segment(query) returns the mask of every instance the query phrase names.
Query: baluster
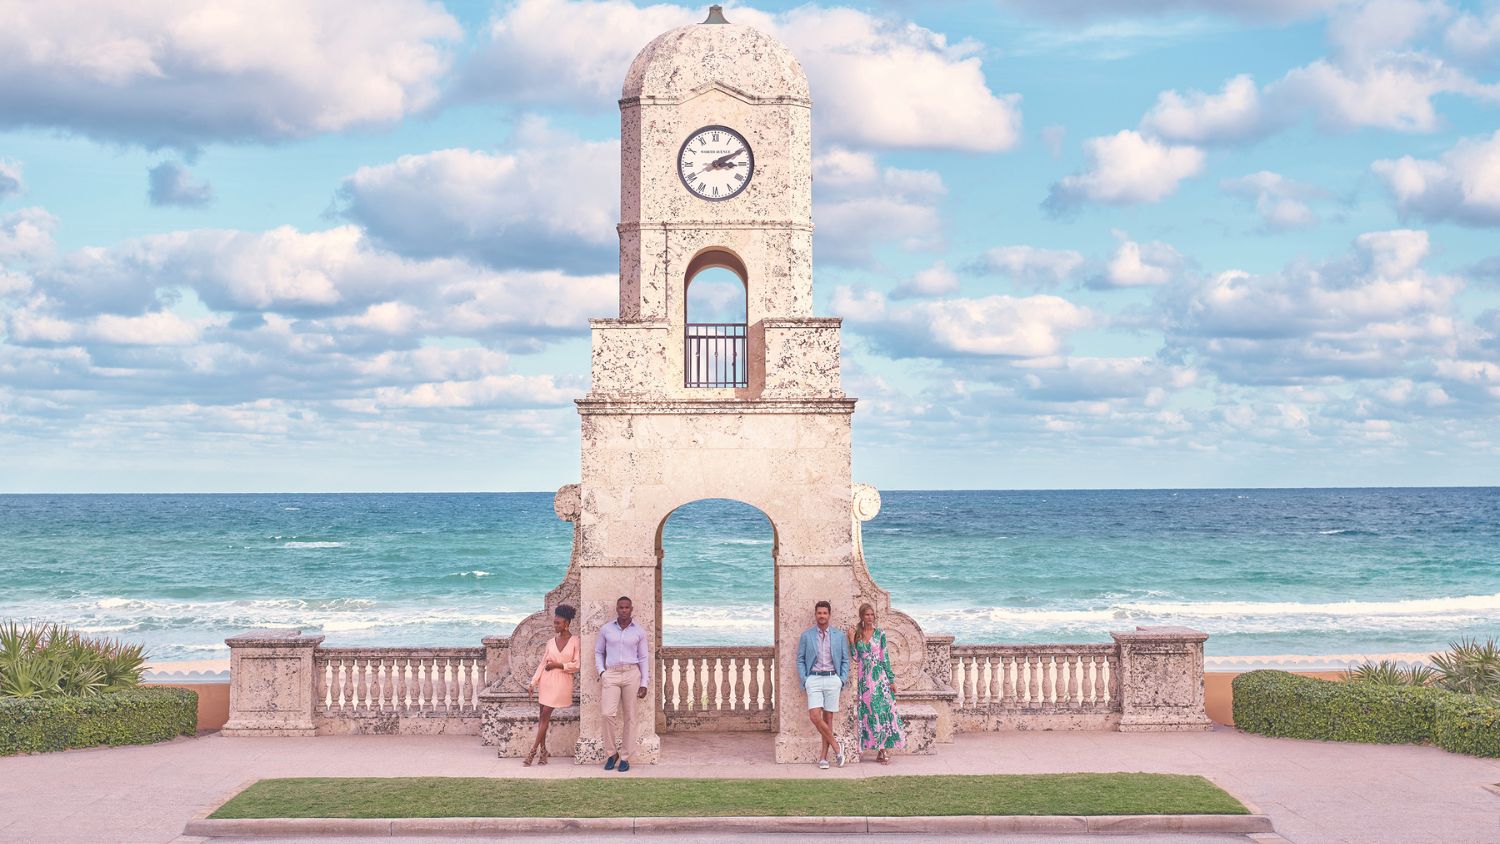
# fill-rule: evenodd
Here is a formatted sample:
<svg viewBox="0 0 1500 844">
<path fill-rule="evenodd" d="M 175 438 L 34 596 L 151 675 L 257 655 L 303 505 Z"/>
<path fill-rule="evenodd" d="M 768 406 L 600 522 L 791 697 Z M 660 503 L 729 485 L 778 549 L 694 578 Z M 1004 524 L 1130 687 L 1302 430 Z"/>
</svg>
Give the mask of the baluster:
<svg viewBox="0 0 1500 844">
<path fill-rule="evenodd" d="M 320 711 L 326 708 L 325 698 L 327 691 L 327 682 L 325 676 L 327 659 L 315 656 L 314 665 L 314 709 Z"/>
<path fill-rule="evenodd" d="M 1108 702 L 1104 698 L 1104 654 L 1095 654 L 1091 669 L 1094 674 L 1094 694 L 1089 695 L 1089 703 L 1095 706 L 1106 706 Z"/>
<path fill-rule="evenodd" d="M 987 699 L 988 705 L 993 706 L 999 703 L 1001 699 L 1003 676 L 1003 664 L 1001 656 L 997 654 L 988 657 L 986 661 L 989 666 L 989 684 Z"/>
<path fill-rule="evenodd" d="M 371 660 L 363 654 L 354 658 L 354 710 L 365 709 L 371 695 L 371 681 L 369 681 L 369 669 L 371 669 Z"/>
<path fill-rule="evenodd" d="M 1002 656 L 1005 686 L 1004 695 L 1007 706 L 1015 706 L 1018 702 L 1016 683 L 1019 670 L 1016 657 L 1012 653 Z"/>
<path fill-rule="evenodd" d="M 1058 675 L 1059 669 L 1057 654 L 1049 654 L 1042 657 L 1044 672 L 1042 698 L 1044 705 L 1055 706 L 1058 698 L 1059 679 Z"/>
<path fill-rule="evenodd" d="M 1067 657 L 1068 685 L 1068 705 L 1073 706 L 1080 704 L 1079 695 L 1079 675 L 1082 670 L 1079 655 L 1070 653 Z"/>
<path fill-rule="evenodd" d="M 340 684 L 339 689 L 339 707 L 341 711 L 346 711 L 349 707 L 352 696 L 352 687 L 350 659 L 341 656 L 339 663 Z"/>
<path fill-rule="evenodd" d="M 686 660 L 680 659 L 673 660 L 677 678 L 676 686 L 677 692 L 673 710 L 679 711 L 685 708 L 689 699 L 689 681 Z"/>
<path fill-rule="evenodd" d="M 408 656 L 405 660 L 405 672 L 406 676 L 404 708 L 409 711 L 419 708 L 420 698 L 420 684 L 418 674 L 419 659 Z"/>
<path fill-rule="evenodd" d="M 729 710 L 733 708 L 733 702 L 731 698 L 731 682 L 732 660 L 728 657 L 720 657 L 719 662 L 719 681 L 720 691 L 718 705 L 718 710 Z"/>
<path fill-rule="evenodd" d="M 700 663 L 698 659 L 690 657 L 684 661 L 690 670 L 689 685 L 690 693 L 687 699 L 685 709 L 691 713 L 700 710 L 702 698 L 702 676 Z"/>
<path fill-rule="evenodd" d="M 416 657 L 417 665 L 413 672 L 417 677 L 417 684 L 416 693 L 411 701 L 411 707 L 420 713 L 428 707 L 428 703 L 432 698 L 432 677 L 429 673 L 427 657 Z"/>
<path fill-rule="evenodd" d="M 730 661 L 733 680 L 734 704 L 733 708 L 737 711 L 745 711 L 749 709 L 745 697 L 745 675 L 749 671 L 748 659 L 735 656 L 731 656 Z"/>
<path fill-rule="evenodd" d="M 1037 655 L 1029 653 L 1024 656 L 1025 664 L 1025 682 L 1026 696 L 1025 705 L 1030 708 L 1037 705 L 1040 692 L 1040 682 L 1039 659 Z"/>
<path fill-rule="evenodd" d="M 1052 706 L 1063 705 L 1066 689 L 1066 660 L 1062 654 L 1051 654 L 1047 672 L 1047 687 L 1044 692 L 1044 697 Z"/>
<path fill-rule="evenodd" d="M 453 699 L 456 695 L 456 690 L 454 682 L 456 678 L 453 673 L 453 662 L 451 657 L 445 656 L 437 658 L 438 668 L 438 687 L 435 693 L 439 707 L 442 711 L 447 712 L 453 709 Z M 649 684 L 649 677 L 645 678 Z"/>
<path fill-rule="evenodd" d="M 973 706 L 978 704 L 977 684 L 979 669 L 979 657 L 971 655 L 965 659 L 964 705 Z"/>
</svg>

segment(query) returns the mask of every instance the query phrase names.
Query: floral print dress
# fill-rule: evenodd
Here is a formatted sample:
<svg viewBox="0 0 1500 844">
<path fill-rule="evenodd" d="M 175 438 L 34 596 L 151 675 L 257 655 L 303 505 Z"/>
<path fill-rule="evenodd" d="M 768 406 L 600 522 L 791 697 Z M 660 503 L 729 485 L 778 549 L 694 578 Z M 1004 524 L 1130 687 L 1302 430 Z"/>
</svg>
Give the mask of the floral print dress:
<svg viewBox="0 0 1500 844">
<path fill-rule="evenodd" d="M 902 748 L 905 743 L 904 729 L 897 715 L 893 675 L 884 631 L 874 630 L 869 642 L 856 641 L 854 646 L 857 689 L 857 708 L 860 736 L 860 746 L 863 751 Z"/>
</svg>

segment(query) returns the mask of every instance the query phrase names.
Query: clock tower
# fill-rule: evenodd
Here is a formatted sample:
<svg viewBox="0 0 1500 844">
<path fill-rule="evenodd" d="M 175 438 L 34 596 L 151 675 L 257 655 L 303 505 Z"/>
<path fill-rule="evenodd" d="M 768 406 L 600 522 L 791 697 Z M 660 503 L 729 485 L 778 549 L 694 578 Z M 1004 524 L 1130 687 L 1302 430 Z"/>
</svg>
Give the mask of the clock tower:
<svg viewBox="0 0 1500 844">
<path fill-rule="evenodd" d="M 811 101 L 804 70 L 786 47 L 761 31 L 728 22 L 716 5 L 704 22 L 667 31 L 646 46 L 630 66 L 622 90 L 619 317 L 592 320 L 592 389 L 577 404 L 581 419 L 581 482 L 560 489 L 555 504 L 559 516 L 575 524 L 570 571 L 539 612 L 523 621 L 510 639 L 512 674 L 500 687 L 518 692 L 551 634 L 550 609 L 562 601 L 578 605 L 583 650 L 576 762 L 597 764 L 614 751 L 604 746 L 601 679 L 592 658 L 601 627 L 614 621 L 617 598 L 629 596 L 652 655 L 637 708 L 635 763 L 658 759 L 665 706 L 684 686 L 661 664 L 662 530 L 669 515 L 684 504 L 705 499 L 734 499 L 759 509 L 772 525 L 773 541 L 767 565 L 774 566 L 774 707 L 772 725 L 778 762 L 814 761 L 820 739 L 809 718 L 795 660 L 799 635 L 814 623 L 814 603 L 830 601 L 836 636 L 854 625 L 859 603 L 873 603 L 889 638 L 894 665 L 910 685 L 927 676 L 922 632 L 869 577 L 859 540 L 859 522 L 876 514 L 879 498 L 873 487 L 851 484 L 851 419 L 855 403 L 840 388 L 840 320 L 812 316 Z M 744 287 L 743 323 L 689 321 L 687 293 L 701 272 L 732 273 Z M 835 731 L 853 756 L 852 675 Z M 611 705 L 619 696 L 617 675 L 609 694 Z"/>
</svg>

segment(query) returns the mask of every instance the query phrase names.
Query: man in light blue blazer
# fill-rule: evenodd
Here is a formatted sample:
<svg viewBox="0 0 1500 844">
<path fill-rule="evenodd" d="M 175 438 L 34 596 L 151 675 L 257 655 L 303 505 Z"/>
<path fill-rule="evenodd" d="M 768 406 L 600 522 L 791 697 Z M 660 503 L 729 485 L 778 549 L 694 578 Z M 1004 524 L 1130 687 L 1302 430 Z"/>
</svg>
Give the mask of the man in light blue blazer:
<svg viewBox="0 0 1500 844">
<path fill-rule="evenodd" d="M 839 767 L 845 766 L 846 758 L 833 733 L 834 717 L 839 708 L 839 697 L 847 676 L 850 658 L 846 634 L 830 629 L 831 603 L 820 599 L 815 606 L 816 625 L 803 633 L 799 641 L 797 657 L 798 672 L 807 695 L 810 719 L 822 738 L 817 765 L 821 769 L 829 769 L 828 750 L 834 750 L 836 763 Z"/>
</svg>

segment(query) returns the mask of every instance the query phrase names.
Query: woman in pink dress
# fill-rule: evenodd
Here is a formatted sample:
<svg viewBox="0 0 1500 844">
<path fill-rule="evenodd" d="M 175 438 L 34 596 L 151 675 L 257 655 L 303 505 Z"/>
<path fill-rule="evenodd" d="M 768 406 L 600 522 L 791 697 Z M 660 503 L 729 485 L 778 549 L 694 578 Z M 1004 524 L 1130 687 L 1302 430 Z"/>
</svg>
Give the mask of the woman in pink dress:
<svg viewBox="0 0 1500 844">
<path fill-rule="evenodd" d="M 535 759 L 541 765 L 547 764 L 548 754 L 545 742 L 551 714 L 555 708 L 572 706 L 573 688 L 573 676 L 579 671 L 579 646 L 577 637 L 570 635 L 569 626 L 576 614 L 574 608 L 564 603 L 555 608 L 553 620 L 555 636 L 549 640 L 527 689 L 537 693 L 540 707 L 537 737 L 533 745 L 523 762 L 523 766 L 530 766 Z"/>
</svg>

